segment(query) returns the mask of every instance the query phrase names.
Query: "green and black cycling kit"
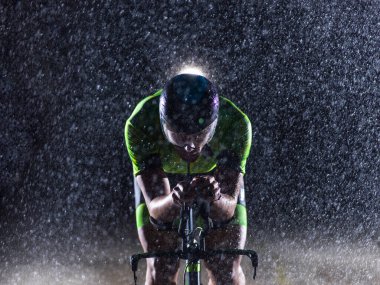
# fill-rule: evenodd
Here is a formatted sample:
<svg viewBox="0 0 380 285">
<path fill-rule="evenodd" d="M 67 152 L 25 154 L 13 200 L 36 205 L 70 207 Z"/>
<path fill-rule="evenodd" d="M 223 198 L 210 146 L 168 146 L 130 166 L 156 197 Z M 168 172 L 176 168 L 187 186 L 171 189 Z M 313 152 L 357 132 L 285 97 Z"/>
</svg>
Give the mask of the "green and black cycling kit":
<svg viewBox="0 0 380 285">
<path fill-rule="evenodd" d="M 168 174 L 171 187 L 175 186 L 169 176 L 176 176 L 186 175 L 188 170 L 186 161 L 183 160 L 176 151 L 173 145 L 166 140 L 161 128 L 159 112 L 159 100 L 162 90 L 160 90 L 154 94 L 145 98 L 137 105 L 125 126 L 125 139 L 127 148 L 133 167 L 133 173 L 135 177 L 144 169 L 158 167 L 162 168 L 164 172 Z M 211 140 L 203 149 L 196 161 L 190 163 L 190 175 L 205 174 L 210 174 L 219 166 L 231 168 L 245 174 L 246 161 L 250 151 L 252 139 L 252 130 L 250 121 L 246 115 L 232 102 L 224 97 L 220 96 L 220 103 L 218 121 L 214 136 Z M 149 213 L 137 183 L 135 183 L 136 209 L 136 224 L 138 228 L 142 227 L 149 222 Z M 244 189 L 241 189 L 234 217 L 231 223 L 247 226 L 247 217 L 244 199 Z"/>
</svg>

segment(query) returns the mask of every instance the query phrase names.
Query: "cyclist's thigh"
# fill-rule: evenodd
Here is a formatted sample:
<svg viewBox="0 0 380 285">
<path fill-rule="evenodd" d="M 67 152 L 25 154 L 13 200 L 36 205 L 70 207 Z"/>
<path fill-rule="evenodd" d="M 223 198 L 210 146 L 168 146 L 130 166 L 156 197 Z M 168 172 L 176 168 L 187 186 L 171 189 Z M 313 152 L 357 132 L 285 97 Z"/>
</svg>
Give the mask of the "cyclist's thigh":
<svg viewBox="0 0 380 285">
<path fill-rule="evenodd" d="M 245 245 L 247 232 L 247 227 L 245 226 L 233 224 L 234 225 L 229 225 L 225 228 L 216 229 L 210 230 L 206 238 L 206 247 L 208 250 L 234 248 L 243 249 Z M 230 276 L 232 272 L 239 270 L 240 265 L 241 261 L 241 256 L 235 257 L 229 256 L 223 255 L 225 256 L 216 256 L 205 259 L 205 265 L 209 272 L 214 278 L 218 279 L 222 276 Z"/>
<path fill-rule="evenodd" d="M 176 249 L 178 245 L 178 236 L 177 232 L 173 231 L 159 231 L 150 223 L 149 218 L 149 213 L 140 189 L 135 180 L 136 215 L 136 222 L 139 239 L 144 251 L 144 252 L 161 250 L 164 251 L 171 251 Z M 147 261 L 148 267 L 151 267 L 151 269 L 159 269 L 162 267 L 171 267 L 167 269 L 174 274 L 179 266 L 179 260 L 175 258 L 149 258 Z"/>
<path fill-rule="evenodd" d="M 160 231 L 156 229 L 153 225 L 149 223 L 138 229 L 138 235 L 142 246 L 144 251 L 153 251 L 158 250 L 163 251 L 161 250 L 168 251 L 175 250 L 178 246 L 179 243 L 178 238 L 178 233 L 174 231 Z"/>
<path fill-rule="evenodd" d="M 150 258 L 146 259 L 147 264 L 146 279 L 147 284 L 175 284 L 178 277 L 179 271 L 180 262 L 178 258 L 162 257 L 160 258 Z M 151 224 L 147 224 L 142 227 L 138 229 L 138 233 L 141 244 L 143 248 L 144 252 L 151 251 L 171 251 L 176 249 L 177 241 L 177 234 L 172 232 L 168 232 L 160 231 L 156 230 Z"/>
</svg>

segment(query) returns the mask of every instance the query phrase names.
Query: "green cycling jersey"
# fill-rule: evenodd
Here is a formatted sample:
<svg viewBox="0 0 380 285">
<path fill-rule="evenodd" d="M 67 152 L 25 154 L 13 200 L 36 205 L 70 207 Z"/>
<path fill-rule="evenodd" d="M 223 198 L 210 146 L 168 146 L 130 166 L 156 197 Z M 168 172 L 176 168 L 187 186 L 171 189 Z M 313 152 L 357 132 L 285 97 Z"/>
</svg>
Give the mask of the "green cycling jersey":
<svg viewBox="0 0 380 285">
<path fill-rule="evenodd" d="M 143 169 L 151 167 L 161 167 L 166 173 L 181 174 L 187 174 L 187 164 L 178 154 L 170 143 L 166 139 L 161 129 L 159 111 L 159 99 L 162 89 L 152 95 L 147 97 L 140 101 L 127 121 L 125 125 L 125 140 L 129 155 L 132 162 L 134 176 L 137 176 Z M 208 173 L 218 166 L 222 166 L 233 168 L 245 175 L 246 162 L 250 151 L 252 139 L 252 130 L 250 121 L 247 116 L 232 102 L 224 97 L 220 96 L 220 103 L 217 127 L 214 135 L 210 142 L 203 149 L 198 159 L 190 164 L 190 170 L 191 174 Z"/>
</svg>

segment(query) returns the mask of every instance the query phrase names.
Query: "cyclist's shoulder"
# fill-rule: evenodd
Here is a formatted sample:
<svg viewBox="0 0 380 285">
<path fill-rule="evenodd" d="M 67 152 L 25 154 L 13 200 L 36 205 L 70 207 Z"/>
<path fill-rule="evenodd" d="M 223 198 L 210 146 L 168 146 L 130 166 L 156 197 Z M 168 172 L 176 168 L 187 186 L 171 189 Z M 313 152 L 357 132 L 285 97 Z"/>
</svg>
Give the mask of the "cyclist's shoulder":
<svg viewBox="0 0 380 285">
<path fill-rule="evenodd" d="M 151 95 L 144 98 L 138 103 L 130 116 L 126 121 L 124 131 L 126 137 L 133 136 L 142 138 L 143 137 L 148 141 L 152 142 L 159 138 L 161 134 L 159 114 L 159 97 L 162 91 L 163 90 L 159 90 L 152 95 Z"/>
<path fill-rule="evenodd" d="M 134 125 L 141 123 L 147 124 L 151 123 L 159 118 L 158 112 L 159 106 L 159 97 L 162 93 L 162 89 L 159 90 L 153 94 L 146 97 L 139 101 L 133 111 L 129 118 L 128 117 L 127 122 L 131 123 Z"/>
<path fill-rule="evenodd" d="M 247 115 L 231 100 L 225 97 L 221 96 L 220 97 L 220 109 L 219 114 L 220 122 L 227 125 L 231 126 L 231 124 L 249 127 L 251 123 Z"/>
</svg>

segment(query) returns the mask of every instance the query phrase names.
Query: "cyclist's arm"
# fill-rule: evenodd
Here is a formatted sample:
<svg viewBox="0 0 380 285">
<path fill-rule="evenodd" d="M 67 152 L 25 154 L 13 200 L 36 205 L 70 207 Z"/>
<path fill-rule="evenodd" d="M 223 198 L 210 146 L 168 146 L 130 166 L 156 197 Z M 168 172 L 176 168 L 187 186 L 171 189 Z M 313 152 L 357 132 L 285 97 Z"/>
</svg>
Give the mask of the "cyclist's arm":
<svg viewBox="0 0 380 285">
<path fill-rule="evenodd" d="M 214 175 L 216 180 L 219 184 L 221 190 L 222 196 L 220 200 L 213 203 L 210 214 L 211 219 L 223 221 L 232 218 L 235 210 L 240 189 L 244 187 L 244 181 L 243 177 L 245 170 L 246 162 L 250 151 L 252 140 L 252 129 L 250 121 L 246 115 L 239 111 L 234 120 L 230 120 L 234 123 L 227 129 L 229 130 L 223 138 L 224 142 L 228 149 L 221 151 L 217 158 L 218 162 L 216 171 Z"/>
<path fill-rule="evenodd" d="M 217 221 L 224 221 L 232 218 L 236 207 L 238 196 L 240 192 L 240 188 L 244 187 L 244 183 L 243 174 L 237 170 L 230 168 L 220 167 L 214 172 L 215 179 L 219 184 L 222 194 L 220 199 L 212 203 L 210 210 L 210 218 Z"/>
<path fill-rule="evenodd" d="M 142 171 L 137 175 L 136 179 L 139 186 L 142 192 L 147 206 L 149 211 L 150 216 L 157 220 L 164 222 L 172 222 L 179 213 L 179 208 L 173 201 L 169 181 L 164 171 L 160 168 L 150 168 Z"/>
</svg>

